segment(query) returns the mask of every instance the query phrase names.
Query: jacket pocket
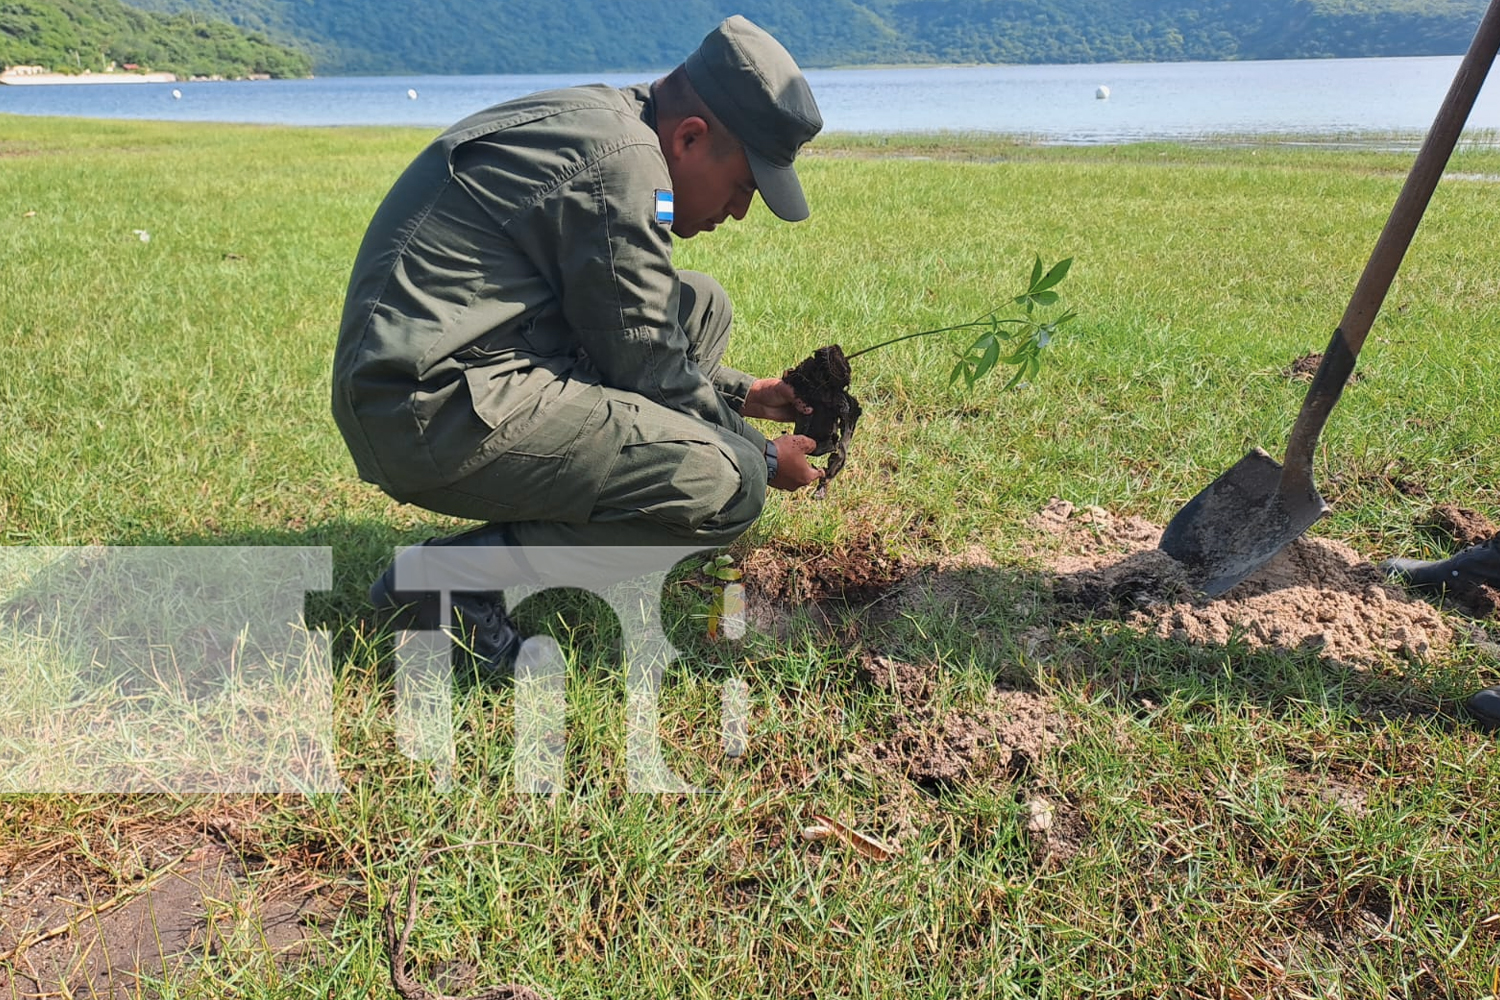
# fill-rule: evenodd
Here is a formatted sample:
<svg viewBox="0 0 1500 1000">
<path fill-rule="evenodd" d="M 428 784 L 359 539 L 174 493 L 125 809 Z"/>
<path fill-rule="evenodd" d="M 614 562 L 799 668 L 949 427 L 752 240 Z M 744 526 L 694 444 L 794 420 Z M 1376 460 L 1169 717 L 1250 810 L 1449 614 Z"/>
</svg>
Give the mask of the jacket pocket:
<svg viewBox="0 0 1500 1000">
<path fill-rule="evenodd" d="M 493 432 L 481 450 L 485 464 L 492 463 L 491 475 L 499 474 L 505 483 L 503 502 L 517 511 L 516 520 L 531 519 L 579 523 L 587 521 L 618 458 L 635 425 L 639 408 L 617 394 L 596 385 L 571 383 L 568 392 L 537 407 L 523 426 L 502 426 Z"/>
</svg>

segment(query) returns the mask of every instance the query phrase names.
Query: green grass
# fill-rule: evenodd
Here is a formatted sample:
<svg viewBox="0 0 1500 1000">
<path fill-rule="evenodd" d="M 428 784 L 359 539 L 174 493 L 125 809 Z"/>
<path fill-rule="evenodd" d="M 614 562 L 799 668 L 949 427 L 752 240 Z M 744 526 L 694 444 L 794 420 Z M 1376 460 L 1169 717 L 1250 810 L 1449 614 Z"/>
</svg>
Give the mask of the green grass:
<svg viewBox="0 0 1500 1000">
<path fill-rule="evenodd" d="M 295 974 L 277 967 L 252 936 L 160 986 L 167 997 L 388 996 L 377 912 L 427 843 L 509 840 L 439 857 L 420 879 L 424 907 L 412 947 L 423 977 L 452 961 L 474 965 L 478 983 L 521 981 L 558 997 L 1489 996 L 1500 968 L 1500 753 L 1451 710 L 1470 689 L 1498 679 L 1493 655 L 1467 647 L 1426 665 L 1355 671 L 1302 655 L 1185 646 L 1093 620 L 1061 627 L 1047 614 L 1026 520 L 1052 496 L 1161 522 L 1254 444 L 1279 454 L 1306 388 L 1282 370 L 1327 344 L 1410 165 L 1410 149 L 1255 143 L 1058 148 L 967 136 L 820 138 L 801 169 L 814 216 L 788 227 L 758 206 L 743 223 L 677 247 L 677 264 L 715 274 L 734 298 L 739 333 L 727 360 L 748 372 L 775 374 L 830 341 L 852 350 L 901 333 L 974 319 L 1020 291 L 1034 255 L 1077 260 L 1062 290 L 1078 313 L 1033 386 L 1003 394 L 994 378 L 969 395 L 946 388 L 953 343 L 923 340 L 859 359 L 854 390 L 866 406 L 849 467 L 825 500 L 778 495 L 735 555 L 769 545 L 840 551 L 877 530 L 912 563 L 980 545 L 999 565 L 876 622 L 849 615 L 843 634 L 795 621 L 788 640 L 702 641 L 689 580 L 672 589 L 670 633 L 683 652 L 662 695 L 663 740 L 674 768 L 715 795 L 626 795 L 618 630 L 575 600 L 523 605 L 522 624 L 557 635 L 568 658 L 567 789 L 556 797 L 514 794 L 511 688 L 458 692 L 453 790 L 396 750 L 385 639 L 363 623 L 363 590 L 392 548 L 450 526 L 359 483 L 327 411 L 329 366 L 345 282 L 364 226 L 387 187 L 429 136 L 413 130 L 310 130 L 1 118 L 0 152 L 0 537 L 6 545 L 301 545 L 333 548 L 333 588 L 308 599 L 309 620 L 334 639 L 336 760 L 346 793 L 305 797 L 11 796 L 0 801 L 0 855 L 54 843 L 105 872 L 133 816 L 185 818 L 234 807 L 254 816 L 247 838 L 274 880 L 302 869 L 353 891 L 325 954 Z M 1335 513 L 1313 529 L 1373 557 L 1443 551 L 1415 522 L 1435 502 L 1454 502 L 1500 516 L 1500 150 L 1475 142 L 1460 149 L 1440 188 L 1320 445 L 1318 475 Z M 866 653 L 932 665 L 938 707 L 973 708 L 996 682 L 1052 696 L 1069 721 L 1067 742 L 1031 766 L 930 788 L 858 763 L 897 727 L 902 705 L 860 678 Z M 815 811 L 903 844 L 900 858 L 880 863 L 799 836 Z M 1045 859 L 1027 842 L 1026 801 L 1041 794 L 1078 820 L 1076 853 Z M 753 712 L 748 753 L 734 760 L 718 753 L 719 685 L 733 675 L 749 683 Z M 0 670 L 8 691 L 31 692 L 63 679 L 10 658 Z M 1021 633 L 1040 624 L 1054 631 L 1055 651 L 1031 652 Z M 0 710 L 8 724 L 40 710 L 20 696 Z M 158 720 L 197 725 L 167 693 Z"/>
</svg>

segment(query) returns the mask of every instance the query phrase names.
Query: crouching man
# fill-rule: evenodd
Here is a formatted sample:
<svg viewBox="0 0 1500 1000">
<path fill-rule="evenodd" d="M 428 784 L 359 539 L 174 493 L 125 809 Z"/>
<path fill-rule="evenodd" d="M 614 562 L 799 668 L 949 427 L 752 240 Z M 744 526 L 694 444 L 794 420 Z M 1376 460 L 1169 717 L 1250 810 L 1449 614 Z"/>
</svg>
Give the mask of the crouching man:
<svg viewBox="0 0 1500 1000">
<path fill-rule="evenodd" d="M 731 304 L 723 288 L 707 275 L 674 269 L 671 245 L 745 216 L 757 194 L 784 221 L 801 221 L 810 213 L 792 162 L 823 123 L 809 86 L 788 51 L 759 27 L 737 15 L 716 26 L 684 63 L 656 82 L 618 89 L 600 85 L 537 93 L 484 110 L 445 130 L 403 173 L 374 215 L 353 267 L 334 360 L 332 411 L 361 476 L 403 503 L 482 523 L 470 531 L 426 544 L 496 548 L 497 562 L 539 546 L 726 545 L 761 514 L 767 488 L 798 490 L 822 475 L 806 460 L 815 443 L 804 436 L 763 437 L 745 418 L 790 422 L 808 409 L 780 378 L 752 378 L 721 363 L 731 332 Z M 506 668 L 520 642 L 496 593 L 454 593 L 453 608 L 480 667 Z M 371 588 L 371 600 L 408 628 L 439 628 L 438 595 L 398 588 L 393 563 Z"/>
</svg>

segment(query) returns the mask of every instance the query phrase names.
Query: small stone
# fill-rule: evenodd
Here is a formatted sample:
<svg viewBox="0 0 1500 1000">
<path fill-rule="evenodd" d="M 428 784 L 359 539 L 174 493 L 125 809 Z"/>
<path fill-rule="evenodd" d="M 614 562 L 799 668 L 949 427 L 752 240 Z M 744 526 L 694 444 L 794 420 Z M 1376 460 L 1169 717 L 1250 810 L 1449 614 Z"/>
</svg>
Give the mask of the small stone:
<svg viewBox="0 0 1500 1000">
<path fill-rule="evenodd" d="M 1073 512 L 1074 506 L 1071 502 L 1055 497 L 1050 499 L 1041 512 L 1044 517 L 1052 521 L 1063 522 L 1069 519 Z"/>
<path fill-rule="evenodd" d="M 1055 816 L 1055 808 L 1044 798 L 1039 797 L 1028 801 L 1029 816 L 1027 822 L 1028 831 L 1034 833 L 1044 833 L 1052 828 Z"/>
</svg>

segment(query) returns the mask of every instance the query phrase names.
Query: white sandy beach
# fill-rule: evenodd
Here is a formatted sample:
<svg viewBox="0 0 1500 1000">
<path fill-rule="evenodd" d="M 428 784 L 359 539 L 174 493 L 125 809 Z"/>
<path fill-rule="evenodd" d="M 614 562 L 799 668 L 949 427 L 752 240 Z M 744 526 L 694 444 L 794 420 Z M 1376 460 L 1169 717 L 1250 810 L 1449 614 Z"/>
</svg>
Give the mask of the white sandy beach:
<svg viewBox="0 0 1500 1000">
<path fill-rule="evenodd" d="M 0 85 L 58 85 L 155 83 L 176 82 L 177 78 L 175 74 L 164 72 L 139 73 L 127 72 L 68 74 L 56 73 L 34 73 L 22 74 L 7 72 L 0 74 Z"/>
</svg>

